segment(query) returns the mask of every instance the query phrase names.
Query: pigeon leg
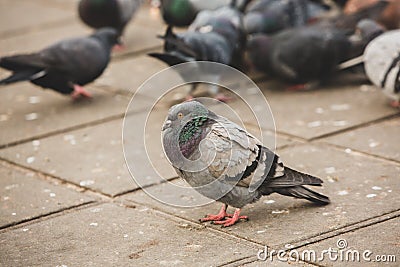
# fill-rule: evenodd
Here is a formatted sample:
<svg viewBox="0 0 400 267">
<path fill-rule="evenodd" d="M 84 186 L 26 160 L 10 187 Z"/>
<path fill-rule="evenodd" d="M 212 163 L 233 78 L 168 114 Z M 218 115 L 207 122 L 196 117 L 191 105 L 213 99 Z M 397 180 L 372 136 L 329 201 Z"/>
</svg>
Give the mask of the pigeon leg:
<svg viewBox="0 0 400 267">
<path fill-rule="evenodd" d="M 113 46 L 112 51 L 115 52 L 122 52 L 126 50 L 126 49 L 125 45 L 121 44 L 117 44 Z"/>
<path fill-rule="evenodd" d="M 73 85 L 74 90 L 71 94 L 71 96 L 73 99 L 77 99 L 80 96 L 82 96 L 90 98 L 92 97 L 91 93 L 90 93 L 83 88 L 83 87 L 76 84 Z"/>
<path fill-rule="evenodd" d="M 229 96 L 222 93 L 218 93 L 215 97 L 216 100 L 226 103 L 229 102 L 233 100 L 233 98 Z"/>
<path fill-rule="evenodd" d="M 228 214 L 227 215 L 226 210 L 228 206 L 229 205 L 224 204 L 223 205 L 220 210 L 218 214 L 214 215 L 208 214 L 210 215 L 206 215 L 206 217 L 201 219 L 200 218 L 200 222 L 213 221 L 219 221 L 225 218 L 226 217 L 232 216 L 232 214 Z"/>
<path fill-rule="evenodd" d="M 395 108 L 400 108 L 400 100 L 394 100 L 390 102 L 390 105 Z"/>
<path fill-rule="evenodd" d="M 241 219 L 248 220 L 248 216 L 240 216 L 241 209 L 237 208 L 234 213 L 233 216 L 228 218 L 228 219 L 220 221 L 213 221 L 213 224 L 221 225 L 224 227 L 228 227 L 233 225 Z"/>
</svg>

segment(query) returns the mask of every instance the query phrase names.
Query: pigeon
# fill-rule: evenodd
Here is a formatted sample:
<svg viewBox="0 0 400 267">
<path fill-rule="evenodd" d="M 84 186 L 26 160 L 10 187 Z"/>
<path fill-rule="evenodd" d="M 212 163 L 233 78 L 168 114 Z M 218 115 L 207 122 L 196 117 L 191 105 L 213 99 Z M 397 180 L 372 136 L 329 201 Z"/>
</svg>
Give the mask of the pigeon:
<svg viewBox="0 0 400 267">
<path fill-rule="evenodd" d="M 258 0 L 249 4 L 246 10 L 244 18 L 244 26 L 247 34 L 252 34 L 261 33 L 270 34 L 278 32 L 285 29 L 302 26 L 316 21 L 326 13 L 329 9 L 329 7 L 320 3 L 314 2 L 310 0 L 289 0 L 285 1 L 277 0 Z"/>
<path fill-rule="evenodd" d="M 242 15 L 241 8 L 236 7 L 236 1 L 232 1 L 231 5 L 222 7 L 212 11 L 208 10 L 204 10 L 198 14 L 194 22 L 191 24 L 186 32 L 175 34 L 171 25 L 167 29 L 165 35 L 160 37 L 165 40 L 163 53 L 150 53 L 149 56 L 156 58 L 166 63 L 171 66 L 181 63 L 200 61 L 210 61 L 238 67 L 242 62 L 242 56 L 245 45 L 246 37 L 241 24 Z M 191 98 L 197 84 L 194 84 L 188 98 Z M 219 99 L 225 101 L 226 97 L 218 94 Z M 216 78 L 216 83 L 218 83 L 218 78 Z"/>
<path fill-rule="evenodd" d="M 218 8 L 229 4 L 230 0 L 161 0 L 160 4 L 160 8 L 163 20 L 167 24 L 176 27 L 184 27 L 188 26 L 193 22 L 196 17 L 198 13 L 204 10 L 214 10 Z"/>
<path fill-rule="evenodd" d="M 360 19 L 363 17 L 358 13 L 344 17 L 342 20 L 332 21 L 326 21 L 319 23 L 282 31 L 273 35 L 258 34 L 250 36 L 247 44 L 247 48 L 250 60 L 254 67 L 261 71 L 275 76 L 286 81 L 298 84 L 292 89 L 303 88 L 307 88 L 308 85 L 325 81 L 329 79 L 334 72 L 338 70 L 338 65 L 343 62 L 362 55 L 366 45 L 371 39 L 384 30 L 376 23 L 372 23 L 375 27 L 369 23 L 365 23 L 367 19 Z M 362 10 L 363 15 L 368 14 L 365 10 Z M 360 18 L 357 22 L 354 17 Z M 385 6 L 381 5 L 378 7 L 382 8 Z"/>
<path fill-rule="evenodd" d="M 36 85 L 46 88 L 52 89 L 62 94 L 70 94 L 74 99 L 82 95 L 90 98 L 90 93 L 84 90 L 83 85 L 91 82 L 101 75 L 107 66 L 110 60 L 110 53 L 113 46 L 118 43 L 118 34 L 116 30 L 112 28 L 101 28 L 91 35 L 87 37 L 69 39 L 61 41 L 46 48 L 36 53 L 8 56 L 0 58 L 0 67 L 12 71 L 10 76 L 0 81 L 0 85 L 4 85 L 22 81 L 29 81 Z"/>
<path fill-rule="evenodd" d="M 391 99 L 391 105 L 394 107 L 400 107 L 400 30 L 392 30 L 381 35 L 370 42 L 366 48 L 363 57 L 365 69 L 367 75 L 373 84 L 382 89 L 385 94 Z"/>
<path fill-rule="evenodd" d="M 81 0 L 78 5 L 78 10 L 79 16 L 84 23 L 93 28 L 97 29 L 105 27 L 110 27 L 114 28 L 118 31 L 119 35 L 122 35 L 125 27 L 132 18 L 135 13 L 139 8 L 141 4 L 142 0 Z"/>
<path fill-rule="evenodd" d="M 167 118 L 162 128 L 162 138 L 165 154 L 179 176 L 197 191 L 207 197 L 223 203 L 221 210 L 217 215 L 210 215 L 199 220 L 202 222 L 211 221 L 215 224 L 220 224 L 226 227 L 234 224 L 241 219 L 247 219 L 247 216 L 240 216 L 241 208 L 250 203 L 257 201 L 261 196 L 276 193 L 297 198 L 305 199 L 318 204 L 324 205 L 330 202 L 329 198 L 304 186 L 320 186 L 324 182 L 316 177 L 296 171 L 284 165 L 278 155 L 267 148 L 251 134 L 231 121 L 208 110 L 204 105 L 197 101 L 186 101 L 170 108 Z M 234 214 L 227 214 L 226 210 L 229 205 L 236 208 Z"/>
</svg>

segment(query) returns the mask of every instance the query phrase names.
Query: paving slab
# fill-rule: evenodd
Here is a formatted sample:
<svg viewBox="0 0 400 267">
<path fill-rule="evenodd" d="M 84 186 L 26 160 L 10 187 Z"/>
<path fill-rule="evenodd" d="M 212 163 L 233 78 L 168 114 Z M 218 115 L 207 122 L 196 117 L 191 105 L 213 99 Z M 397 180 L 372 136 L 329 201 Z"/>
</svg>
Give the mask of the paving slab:
<svg viewBox="0 0 400 267">
<path fill-rule="evenodd" d="M 29 265 L 52 266 L 97 266 L 101 265 L 114 266 L 214 266 L 252 255 L 257 254 L 257 247 L 247 244 L 238 239 L 220 235 L 187 222 L 178 220 L 171 221 L 169 218 L 141 207 L 135 209 L 122 207 L 112 204 L 103 204 L 53 218 L 0 234 L 1 256 L 3 265 L 24 266 Z"/>
<path fill-rule="evenodd" d="M 366 153 L 375 155 L 394 160 L 400 161 L 400 143 L 398 142 L 400 133 L 400 118 L 396 118 L 391 120 L 387 120 L 383 122 L 364 127 L 348 132 L 323 139 L 323 141 L 344 147 L 352 148 Z"/>
<path fill-rule="evenodd" d="M 0 215 L 0 228 L 23 221 L 29 220 L 35 218 L 61 210 L 93 201 L 94 199 L 88 196 L 66 187 L 59 184 L 50 183 L 37 176 L 34 172 L 28 171 L 19 171 L 0 163 Z"/>
<path fill-rule="evenodd" d="M 251 240 L 274 247 L 280 247 L 294 242 L 298 243 L 325 232 L 333 231 L 344 226 L 399 209 L 400 205 L 400 196 L 396 193 L 398 186 L 398 174 L 400 170 L 400 166 L 353 153 L 349 153 L 328 147 L 321 147 L 304 144 L 300 144 L 278 151 L 286 165 L 322 178 L 325 182 L 323 187 L 314 189 L 329 196 L 332 203 L 326 206 L 316 206 L 304 200 L 298 200 L 278 195 L 265 196 L 255 204 L 250 204 L 243 209 L 243 213 L 249 216 L 250 220 L 222 230 Z M 215 203 L 205 206 L 193 208 L 181 208 L 162 204 L 141 191 L 132 193 L 123 197 L 124 200 L 145 204 L 188 219 L 195 222 L 206 214 L 218 212 L 221 203 Z M 162 196 L 167 203 L 187 203 L 191 205 L 201 203 L 201 199 L 188 191 L 175 193 L 176 187 L 167 183 L 145 189 L 155 196 Z M 176 181 L 186 187 L 186 183 L 182 181 Z"/>
<path fill-rule="evenodd" d="M 35 31 L 43 27 L 47 27 L 52 24 L 57 23 L 61 23 L 66 20 L 70 19 L 72 20 L 74 16 L 73 13 L 68 10 L 63 10 L 46 5 L 41 4 L 39 1 L 24 1 L 2 0 L 0 2 L 0 36 L 15 34 L 22 30 L 29 31 Z M 6 50 L 0 49 L 3 54 Z"/>
<path fill-rule="evenodd" d="M 125 163 L 122 144 L 122 119 L 94 126 L 81 129 L 62 134 L 56 135 L 2 150 L 1 155 L 8 160 L 30 168 L 36 169 L 62 179 L 87 188 L 113 196 L 124 192 L 138 188 L 138 186 L 131 177 Z M 150 176 L 151 170 L 144 168 L 135 170 L 135 175 L 138 175 L 145 180 L 144 186 L 154 183 L 159 182 L 162 178 Z M 141 166 L 146 159 L 146 151 L 138 151 L 133 144 L 132 150 L 126 152 L 129 154 L 133 152 L 135 161 Z M 165 170 L 160 173 L 166 177 L 172 177 L 177 176 L 170 166 L 169 170 Z M 138 142 L 143 140 L 133 136 L 133 142 Z M 160 165 L 161 158 L 157 153 L 158 161 L 156 164 Z M 167 161 L 163 166 L 169 168 Z"/>
<path fill-rule="evenodd" d="M 119 115 L 123 115 L 127 106 L 129 99 L 100 90 L 96 90 L 89 86 L 87 90 L 93 93 L 93 99 L 82 99 L 79 101 L 73 101 L 69 96 L 65 96 L 49 90 L 44 90 L 28 83 L 19 83 L 1 88 L 0 93 L 0 97 L 2 101 L 0 108 L 0 127 L 6 130 L 0 132 L 0 145 L 4 145 L 42 135 L 50 132 L 59 131 L 71 127 Z M 147 105 L 145 99 L 132 110 L 139 110 Z"/>
<path fill-rule="evenodd" d="M 148 79 L 153 75 L 167 67 L 168 66 L 158 60 L 157 60 L 146 55 L 141 55 L 139 56 L 117 61 L 118 62 L 112 62 L 104 73 L 95 83 L 99 85 L 103 85 L 111 87 L 117 90 L 121 90 L 132 93 L 136 92 L 139 87 Z"/>
<path fill-rule="evenodd" d="M 400 239 L 399 233 L 400 229 L 400 222 L 398 217 L 390 220 L 363 228 L 324 240 L 302 248 L 297 249 L 301 256 L 304 250 L 315 251 L 320 260 L 312 261 L 325 266 L 398 266 L 400 251 L 399 247 Z M 326 253 L 322 259 L 321 254 L 323 250 L 327 250 L 332 247 L 332 259 L 332 261 Z"/>
<path fill-rule="evenodd" d="M 359 86 L 344 86 L 336 88 L 322 88 L 318 90 L 308 91 L 285 91 L 283 85 L 272 81 L 257 84 L 264 93 L 267 100 L 272 110 L 276 125 L 276 130 L 299 137 L 309 139 L 321 136 L 388 116 L 399 113 L 399 110 L 389 106 L 386 98 L 379 90 L 372 86 L 365 85 Z M 257 103 L 256 96 L 248 95 L 249 102 Z"/>
</svg>

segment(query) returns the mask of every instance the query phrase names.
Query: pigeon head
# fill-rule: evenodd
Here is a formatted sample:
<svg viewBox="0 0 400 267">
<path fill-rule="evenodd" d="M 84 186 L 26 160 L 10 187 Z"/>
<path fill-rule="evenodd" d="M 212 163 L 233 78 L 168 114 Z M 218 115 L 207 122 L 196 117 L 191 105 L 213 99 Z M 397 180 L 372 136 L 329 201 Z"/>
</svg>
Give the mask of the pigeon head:
<svg viewBox="0 0 400 267">
<path fill-rule="evenodd" d="M 356 34 L 360 35 L 361 39 L 367 42 L 368 42 L 375 38 L 381 34 L 385 31 L 384 27 L 375 21 L 370 19 L 364 19 L 359 22 L 358 23 L 356 29 Z"/>
<path fill-rule="evenodd" d="M 119 44 L 120 44 L 119 34 L 117 30 L 113 28 L 109 27 L 105 27 L 98 30 L 91 36 L 98 39 L 102 42 L 102 43 L 111 49 L 114 45 Z"/>
<path fill-rule="evenodd" d="M 265 11 L 264 14 L 257 12 L 253 12 L 246 15 L 243 20 L 244 27 L 247 34 L 264 33 L 272 33 L 276 32 L 284 27 L 282 24 L 282 19 L 279 14 L 271 11 Z"/>
<path fill-rule="evenodd" d="M 170 108 L 167 119 L 163 126 L 164 141 L 169 139 L 169 141 L 163 143 L 170 143 L 172 141 L 178 144 L 181 152 L 186 158 L 193 153 L 194 150 L 198 145 L 204 136 L 208 124 L 214 121 L 211 119 L 216 117 L 216 115 L 210 111 L 203 105 L 196 101 L 188 101 L 174 106 Z"/>
<path fill-rule="evenodd" d="M 195 19 L 196 15 L 196 11 L 194 7 L 190 1 L 186 0 L 174 1 L 176 0 L 162 0 L 161 3 L 161 11 L 164 21 L 168 24 L 170 24 L 178 27 L 182 27 L 187 26 Z"/>
</svg>

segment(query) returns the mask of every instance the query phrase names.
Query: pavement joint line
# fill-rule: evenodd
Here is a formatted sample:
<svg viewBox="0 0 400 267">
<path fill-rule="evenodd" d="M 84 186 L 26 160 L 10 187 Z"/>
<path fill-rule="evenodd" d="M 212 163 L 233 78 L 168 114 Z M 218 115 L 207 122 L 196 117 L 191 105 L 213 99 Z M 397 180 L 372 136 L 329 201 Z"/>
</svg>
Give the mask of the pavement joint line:
<svg viewBox="0 0 400 267">
<path fill-rule="evenodd" d="M 400 210 L 396 210 L 391 212 L 376 216 L 354 224 L 343 227 L 341 231 L 333 230 L 337 234 L 327 235 L 327 233 L 318 234 L 313 237 L 314 239 L 310 242 L 306 242 L 303 244 L 299 244 L 289 249 L 284 249 L 285 251 L 289 251 L 293 249 L 297 249 L 300 248 L 329 239 L 333 238 L 337 236 L 362 229 L 373 225 L 382 223 L 387 221 L 392 220 L 400 216 Z M 322 267 L 326 265 L 321 265 L 317 263 L 303 260 L 301 259 L 297 259 L 301 262 L 307 263 L 311 265 L 320 266 Z M 255 259 L 249 262 L 239 263 L 240 264 L 246 264 L 259 261 L 255 256 L 251 256 L 246 259 Z M 284 243 L 277 246 L 278 248 L 284 246 Z M 234 265 L 234 263 L 240 261 L 240 260 L 235 261 L 232 266 L 241 266 L 239 265 Z M 325 237 L 319 240 L 318 237 Z M 306 240 L 310 238 L 304 239 Z M 379 219 L 382 218 L 382 220 Z"/>
<path fill-rule="evenodd" d="M 35 135 L 33 136 L 8 143 L 0 145 L 0 149 L 3 149 L 12 147 L 29 142 L 34 140 L 47 138 L 52 136 L 70 132 L 73 131 L 90 127 L 99 125 L 105 123 L 124 118 L 125 116 L 125 112 L 118 114 L 84 123 L 68 127 L 62 129 L 54 130 L 41 134 Z"/>
<path fill-rule="evenodd" d="M 310 142 L 329 137 L 334 136 L 351 131 L 366 127 L 373 125 L 389 120 L 399 117 L 400 117 L 400 112 L 397 112 L 397 113 L 378 118 L 370 121 L 361 123 L 345 128 L 334 131 L 324 134 L 314 137 L 307 139 Z"/>
<path fill-rule="evenodd" d="M 320 142 L 311 143 L 314 144 L 319 144 L 323 146 L 325 146 L 332 147 L 341 151 L 343 151 L 343 149 L 351 149 L 350 155 L 351 154 L 359 155 L 370 157 L 370 158 L 380 160 L 385 162 L 389 162 L 395 164 L 400 164 L 400 161 L 395 159 L 393 159 L 386 157 L 370 153 L 356 149 L 349 147 L 336 144 L 333 144 L 326 141 L 321 140 Z"/>
<path fill-rule="evenodd" d="M 315 243 L 349 232 L 355 231 L 369 226 L 375 224 L 383 222 L 400 216 L 400 209 L 396 209 L 386 213 L 368 218 L 363 220 L 345 225 L 344 226 L 302 238 L 291 243 L 297 244 L 291 249 L 299 248 L 311 244 Z M 209 226 L 206 224 L 202 224 L 195 220 L 188 219 L 167 211 L 161 210 L 156 206 L 151 204 L 146 203 L 142 203 L 135 200 L 122 200 L 124 201 L 133 203 L 142 206 L 148 207 L 161 213 L 187 221 L 212 230 L 216 232 L 231 236 L 244 241 L 249 242 L 257 246 L 262 246 L 266 245 L 266 244 L 245 238 L 245 237 L 232 233 L 228 233 L 224 231 L 214 227 Z M 284 246 L 286 244 L 279 244 L 271 248 Z"/>
<path fill-rule="evenodd" d="M 94 200 L 90 201 L 76 205 L 75 205 L 60 209 L 59 210 L 36 216 L 16 222 L 14 222 L 1 226 L 0 227 L 0 234 L 14 229 L 22 227 L 25 225 L 29 225 L 35 223 L 39 221 L 42 221 L 42 219 L 47 220 L 50 218 L 58 217 L 73 211 L 79 210 L 86 207 L 95 206 L 99 204 L 102 204 L 102 202 L 98 202 Z"/>
<path fill-rule="evenodd" d="M 132 193 L 139 191 L 143 189 L 149 188 L 155 186 L 156 186 L 169 182 L 179 179 L 181 178 L 179 177 L 174 176 L 174 177 L 169 178 L 162 181 L 157 182 L 142 186 L 140 186 L 136 188 L 119 193 L 113 196 L 113 199 L 115 199 L 126 195 Z M 131 177 L 135 183 L 137 182 Z M 144 203 L 143 205 L 145 205 Z"/>
<path fill-rule="evenodd" d="M 337 228 L 326 232 L 322 232 L 312 236 L 309 236 L 298 241 L 291 243 L 294 243 L 292 248 L 285 250 L 295 249 L 299 248 L 323 241 L 343 234 L 356 231 L 367 227 L 400 217 L 400 209 L 396 209 L 398 210 L 393 210 L 389 212 L 379 215 L 365 219 L 358 222 L 348 224 L 342 227 Z M 279 244 L 278 247 L 284 246 L 286 244 Z"/>
<path fill-rule="evenodd" d="M 42 179 L 52 183 L 54 185 L 58 186 L 62 185 L 68 188 L 73 189 L 77 192 L 90 195 L 88 196 L 96 196 L 101 199 L 112 199 L 113 196 L 100 191 L 95 190 L 87 187 L 83 187 L 76 183 L 69 181 L 57 176 L 26 166 L 19 164 L 4 158 L 0 157 L 0 163 L 5 163 L 17 170 L 22 171 L 29 171 L 33 172 Z"/>
</svg>

